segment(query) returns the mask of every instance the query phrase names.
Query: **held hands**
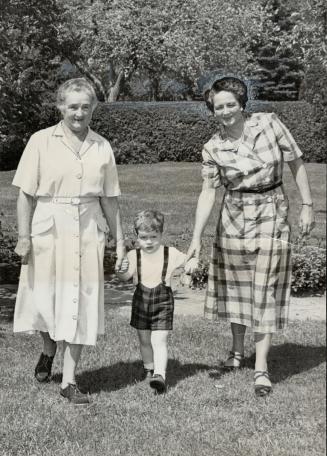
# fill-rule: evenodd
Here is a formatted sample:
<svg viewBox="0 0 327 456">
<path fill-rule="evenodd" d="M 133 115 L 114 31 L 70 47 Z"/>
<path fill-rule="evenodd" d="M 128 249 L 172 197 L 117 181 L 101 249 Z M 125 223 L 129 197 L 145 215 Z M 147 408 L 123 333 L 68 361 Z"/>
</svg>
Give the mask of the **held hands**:
<svg viewBox="0 0 327 456">
<path fill-rule="evenodd" d="M 315 225 L 314 216 L 314 211 L 312 206 L 307 205 L 303 205 L 301 210 L 299 223 L 301 234 L 304 236 L 309 235 Z"/>
<path fill-rule="evenodd" d="M 127 258 L 123 258 L 121 265 L 119 269 L 115 269 L 115 272 L 121 274 L 123 274 L 127 272 L 129 267 L 129 262 Z"/>
<path fill-rule="evenodd" d="M 190 275 L 191 274 L 197 270 L 199 266 L 199 262 L 197 258 L 191 258 L 185 263 L 184 270 L 186 275 Z"/>
<path fill-rule="evenodd" d="M 118 273 L 123 273 L 127 272 L 129 265 L 128 259 L 126 257 L 126 253 L 124 243 L 123 241 L 119 241 L 118 240 L 116 249 L 117 259 L 115 265 L 115 272 Z"/>
<path fill-rule="evenodd" d="M 14 250 L 17 255 L 20 256 L 22 265 L 23 264 L 27 264 L 28 262 L 29 256 L 31 249 L 31 239 L 28 237 L 19 237 L 18 240 L 15 250 Z"/>
</svg>

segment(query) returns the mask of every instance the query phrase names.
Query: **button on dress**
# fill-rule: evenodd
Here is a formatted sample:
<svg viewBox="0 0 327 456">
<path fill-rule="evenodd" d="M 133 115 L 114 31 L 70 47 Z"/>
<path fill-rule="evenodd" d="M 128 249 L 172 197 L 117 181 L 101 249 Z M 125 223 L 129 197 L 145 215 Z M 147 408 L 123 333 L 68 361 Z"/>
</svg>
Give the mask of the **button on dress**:
<svg viewBox="0 0 327 456">
<path fill-rule="evenodd" d="M 20 187 L 24 192 L 35 197 L 37 202 L 32 221 L 31 235 L 32 239 L 32 251 L 27 265 L 22 265 L 14 317 L 14 332 L 28 332 L 41 331 L 48 332 L 53 340 L 58 341 L 62 340 L 76 344 L 95 345 L 98 334 L 104 334 L 103 254 L 108 227 L 101 208 L 99 198 L 103 196 L 115 197 L 120 195 L 118 177 L 113 152 L 108 141 L 89 129 L 78 156 L 74 153 L 66 139 L 61 123 L 32 135 L 23 153 L 12 184 Z"/>
<path fill-rule="evenodd" d="M 301 157 L 302 153 L 288 130 L 274 113 L 255 113 L 246 117 L 243 137 L 237 149 L 228 139 L 223 129 L 204 146 L 202 171 L 203 181 L 203 188 L 217 188 L 223 184 L 226 190 L 221 208 L 211 255 L 205 305 L 205 316 L 210 319 L 221 318 L 253 328 L 254 332 L 265 333 L 274 332 L 285 327 L 287 323 L 290 296 L 291 274 L 290 228 L 288 221 L 288 200 L 282 186 L 262 193 L 247 193 L 247 190 L 263 190 L 282 180 L 284 162 L 291 161 Z"/>
</svg>

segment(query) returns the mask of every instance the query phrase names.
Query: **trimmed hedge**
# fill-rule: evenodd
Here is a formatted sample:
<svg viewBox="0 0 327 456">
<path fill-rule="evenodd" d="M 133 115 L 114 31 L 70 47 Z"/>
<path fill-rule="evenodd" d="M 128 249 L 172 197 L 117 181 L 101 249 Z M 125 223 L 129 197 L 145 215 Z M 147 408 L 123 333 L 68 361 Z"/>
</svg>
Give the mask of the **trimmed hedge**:
<svg viewBox="0 0 327 456">
<path fill-rule="evenodd" d="M 118 102 L 109 104 L 100 103 L 93 115 L 92 128 L 110 141 L 115 152 L 117 164 L 135 163 L 151 163 L 163 161 L 201 161 L 201 152 L 203 144 L 208 141 L 217 128 L 216 119 L 210 115 L 203 102 Z M 248 111 L 253 112 L 270 112 L 274 111 L 289 128 L 303 152 L 305 161 L 312 162 L 326 163 L 327 130 L 325 126 L 327 122 L 327 118 L 317 114 L 313 106 L 306 102 L 269 102 L 253 101 L 248 103 Z M 0 170 L 6 170 L 15 169 L 23 149 L 23 143 L 21 138 L 7 138 L 7 142 L 0 141 Z M 55 109 L 48 105 L 43 107 L 39 124 L 35 126 L 35 131 L 58 122 L 58 115 Z"/>
<path fill-rule="evenodd" d="M 139 103 L 120 102 L 112 104 L 101 104 L 94 113 L 92 124 L 92 128 L 110 141 L 114 149 L 117 163 L 150 163 L 162 161 L 200 161 L 203 144 L 208 141 L 217 128 L 216 119 L 210 115 L 203 102 L 183 102 Z M 314 107 L 306 102 L 265 102 L 253 101 L 248 104 L 248 111 L 253 112 L 276 112 L 284 123 L 288 126 L 304 154 L 305 161 L 312 162 L 326 162 L 325 144 L 327 143 L 327 133 L 322 120 L 316 121 Z"/>
</svg>

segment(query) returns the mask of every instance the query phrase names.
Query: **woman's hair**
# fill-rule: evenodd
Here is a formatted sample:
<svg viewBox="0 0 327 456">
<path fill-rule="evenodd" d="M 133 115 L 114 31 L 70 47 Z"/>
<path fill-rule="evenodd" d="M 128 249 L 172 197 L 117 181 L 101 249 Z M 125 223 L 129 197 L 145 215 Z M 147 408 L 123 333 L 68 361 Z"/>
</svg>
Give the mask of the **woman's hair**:
<svg viewBox="0 0 327 456">
<path fill-rule="evenodd" d="M 239 79 L 234 77 L 225 77 L 215 81 L 212 85 L 211 89 L 206 91 L 204 94 L 205 101 L 208 108 L 211 112 L 214 112 L 213 98 L 217 94 L 222 91 L 231 92 L 235 97 L 240 104 L 243 109 L 245 108 L 248 98 L 247 91 L 247 87 L 245 83 Z"/>
<path fill-rule="evenodd" d="M 65 81 L 63 84 L 61 84 L 57 92 L 57 107 L 60 111 L 65 103 L 65 98 L 67 93 L 75 91 L 78 92 L 84 92 L 89 94 L 92 100 L 92 108 L 94 109 L 96 107 L 98 100 L 95 91 L 93 87 L 86 79 L 82 78 L 76 78 Z"/>
<path fill-rule="evenodd" d="M 164 216 L 161 212 L 154 210 L 147 210 L 137 213 L 134 219 L 134 229 L 137 235 L 140 229 L 147 232 L 154 231 L 162 233 L 164 224 Z"/>
</svg>

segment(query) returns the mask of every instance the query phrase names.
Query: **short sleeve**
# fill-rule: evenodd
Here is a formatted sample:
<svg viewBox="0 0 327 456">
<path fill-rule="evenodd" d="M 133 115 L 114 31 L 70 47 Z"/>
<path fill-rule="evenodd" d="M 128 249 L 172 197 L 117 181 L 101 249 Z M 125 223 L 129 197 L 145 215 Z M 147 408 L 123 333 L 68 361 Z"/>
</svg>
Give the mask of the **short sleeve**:
<svg viewBox="0 0 327 456">
<path fill-rule="evenodd" d="M 207 148 L 205 146 L 202 151 L 202 170 L 201 172 L 203 180 L 203 189 L 213 188 L 217 188 L 222 185 L 218 165 L 213 159 L 210 154 Z"/>
<path fill-rule="evenodd" d="M 39 136 L 36 132 L 36 134 L 32 135 L 27 144 L 24 150 L 19 163 L 13 180 L 12 185 L 19 187 L 23 191 L 28 194 L 32 196 L 36 194 L 38 188 L 39 182 L 39 167 L 40 155 Z"/>
<path fill-rule="evenodd" d="M 283 161 L 288 162 L 300 158 L 303 154 L 296 143 L 292 135 L 285 125 L 282 123 L 275 113 L 271 113 L 272 124 L 273 128 L 276 135 L 277 141 L 278 144 L 283 156 Z"/>
<path fill-rule="evenodd" d="M 106 140 L 105 145 L 106 151 L 108 154 L 108 161 L 106 165 L 104 180 L 104 186 L 103 190 L 104 196 L 111 197 L 118 196 L 121 194 L 120 189 L 116 164 L 114 154 L 110 145 Z"/>
</svg>

